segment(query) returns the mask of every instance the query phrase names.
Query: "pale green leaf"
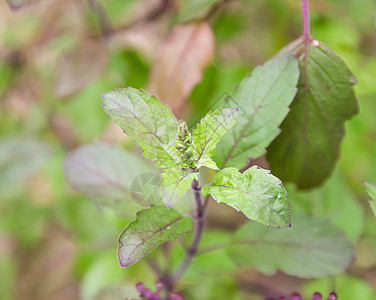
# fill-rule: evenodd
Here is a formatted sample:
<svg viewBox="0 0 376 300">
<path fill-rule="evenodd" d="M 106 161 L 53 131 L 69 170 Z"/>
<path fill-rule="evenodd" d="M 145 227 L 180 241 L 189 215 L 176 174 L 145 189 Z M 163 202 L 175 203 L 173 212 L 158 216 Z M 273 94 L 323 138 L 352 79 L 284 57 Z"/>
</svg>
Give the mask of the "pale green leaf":
<svg viewBox="0 0 376 300">
<path fill-rule="evenodd" d="M 193 223 L 192 217 L 184 217 L 173 209 L 168 209 L 164 206 L 152 206 L 151 208 L 138 212 L 136 220 L 132 222 L 124 229 L 119 238 L 118 255 L 119 262 L 122 267 L 127 267 L 133 265 L 161 244 L 166 242 L 175 240 L 178 237 L 190 231 Z"/>
<path fill-rule="evenodd" d="M 287 55 L 278 58 L 274 58 L 270 60 L 263 65 L 255 68 L 250 76 L 245 77 L 238 87 L 236 88 L 231 96 L 233 100 L 240 108 L 239 116 L 235 126 L 225 135 L 216 149 L 215 160 L 220 168 L 227 166 L 240 168 L 244 167 L 247 163 L 248 158 L 256 158 L 264 154 L 266 148 L 280 132 L 279 127 L 289 111 L 288 107 L 297 91 L 296 86 L 299 75 L 298 63 L 296 58 L 291 55 Z"/>
<path fill-rule="evenodd" d="M 290 208 L 287 199 L 287 194 L 280 180 L 272 175 L 266 170 L 254 166 L 242 173 L 235 168 L 227 168 L 217 173 L 214 178 L 211 186 L 203 186 L 202 191 L 204 195 L 211 194 L 218 203 L 223 202 L 241 212 L 250 219 L 271 227 L 286 227 L 290 226 L 291 222 Z"/>
<path fill-rule="evenodd" d="M 175 205 L 178 200 L 182 198 L 190 187 L 193 180 L 198 180 L 198 173 L 188 173 L 184 170 L 176 169 L 170 168 L 172 169 L 167 169 L 161 174 L 160 191 L 161 199 L 164 204 L 169 208 Z"/>
<path fill-rule="evenodd" d="M 152 170 L 151 166 L 147 165 L 140 157 L 115 147 L 103 144 L 88 144 L 80 147 L 68 153 L 64 163 L 64 169 L 65 175 L 68 181 L 73 188 L 95 201 L 99 205 L 108 207 L 127 216 L 133 215 L 140 207 L 132 200 L 137 200 L 138 194 L 132 193 L 132 184 L 140 174 L 151 174 Z M 140 199 L 139 204 L 145 199 Z"/>
<path fill-rule="evenodd" d="M 201 120 L 196 129 L 193 130 L 192 135 L 192 141 L 198 158 L 197 167 L 205 166 L 209 168 L 215 169 L 219 170 L 215 163 L 211 158 L 214 154 L 215 149 L 218 143 L 221 139 L 235 123 L 239 112 L 239 108 L 220 108 L 213 112 L 208 112 L 206 116 Z"/>
<path fill-rule="evenodd" d="M 168 153 L 163 149 L 162 144 L 176 143 L 178 123 L 171 111 L 170 108 L 164 105 L 155 97 L 148 94 L 147 92 L 129 87 L 122 89 L 117 89 L 102 96 L 104 101 L 103 108 L 122 129 L 129 136 L 144 150 L 144 156 L 155 162 L 156 166 L 163 168 L 171 167 L 177 164 Z"/>
<path fill-rule="evenodd" d="M 355 253 L 352 245 L 347 239 L 345 234 L 338 228 L 334 226 L 328 221 L 324 219 L 311 219 L 308 217 L 295 217 L 291 228 L 285 229 L 268 229 L 258 224 L 247 223 L 239 229 L 234 238 L 227 247 L 227 252 L 237 265 L 247 267 L 252 266 L 265 273 L 270 275 L 280 270 L 288 274 L 306 278 L 316 278 L 336 275 L 345 271 L 351 264 L 354 260 Z"/>
<path fill-rule="evenodd" d="M 302 70 L 298 86 L 299 90 L 291 106 L 291 111 L 281 126 L 282 132 L 268 148 L 267 158 L 270 163 L 271 169 L 282 181 L 290 181 L 296 183 L 299 188 L 310 188 L 321 184 L 332 172 L 339 155 L 339 149 L 344 133 L 344 123 L 359 111 L 353 86 L 357 81 L 343 61 L 330 49 L 324 44 L 315 40 L 310 41 L 307 60 L 304 53 L 304 39 L 300 38 L 281 51 L 281 55 L 292 51 L 298 56 L 301 70 Z"/>
<path fill-rule="evenodd" d="M 162 144 L 163 149 L 171 156 L 171 157 L 179 166 L 182 162 L 182 160 L 177 149 L 176 149 L 175 145 L 169 144 Z"/>
<path fill-rule="evenodd" d="M 369 203 L 374 214 L 376 217 L 376 184 L 371 182 L 365 181 L 363 181 L 364 186 L 365 185 L 367 192 L 372 199 Z"/>
</svg>

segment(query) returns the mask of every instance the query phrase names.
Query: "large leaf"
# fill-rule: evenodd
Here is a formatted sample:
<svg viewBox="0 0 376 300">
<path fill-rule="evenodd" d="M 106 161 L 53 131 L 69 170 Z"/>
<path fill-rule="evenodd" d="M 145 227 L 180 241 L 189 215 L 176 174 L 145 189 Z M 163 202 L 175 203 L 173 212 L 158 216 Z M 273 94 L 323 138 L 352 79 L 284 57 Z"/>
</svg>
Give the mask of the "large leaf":
<svg viewBox="0 0 376 300">
<path fill-rule="evenodd" d="M 242 173 L 235 168 L 227 168 L 217 173 L 214 178 L 211 186 L 203 186 L 202 191 L 204 195 L 211 194 L 218 203 L 223 202 L 231 206 L 240 211 L 250 219 L 271 227 L 285 227 L 290 226 L 291 222 L 290 208 L 287 199 L 287 194 L 280 180 L 272 175 L 266 170 L 254 166 Z"/>
<path fill-rule="evenodd" d="M 187 173 L 186 171 L 178 169 L 171 168 L 165 170 L 161 175 L 160 189 L 160 193 L 162 201 L 168 208 L 172 207 L 176 202 L 184 196 L 186 192 L 191 186 L 191 184 L 194 179 L 198 180 L 198 173 Z"/>
<path fill-rule="evenodd" d="M 355 78 L 342 60 L 330 49 L 324 44 L 315 40 L 310 41 L 307 60 L 304 51 L 304 40 L 300 38 L 282 50 L 279 56 L 291 51 L 298 56 L 302 72 L 298 83 L 299 90 L 291 106 L 291 111 L 281 126 L 282 132 L 268 149 L 267 158 L 270 163 L 273 173 L 284 181 L 292 181 L 300 188 L 310 188 L 321 184 L 329 175 L 332 171 L 338 158 L 340 144 L 344 134 L 344 122 L 349 119 L 358 112 L 358 108 L 353 86 L 356 82 Z"/>
<path fill-rule="evenodd" d="M 208 23 L 204 22 L 192 24 L 194 23 L 180 25 L 174 28 L 169 36 L 158 48 L 151 73 L 148 90 L 154 94 L 164 103 L 172 107 L 173 111 L 182 114 L 182 109 L 186 105 L 186 100 L 192 89 L 201 80 L 203 69 L 209 64 L 213 57 L 214 51 L 214 37 L 211 29 Z"/>
<path fill-rule="evenodd" d="M 7 191 L 5 190 L 18 187 L 38 170 L 46 161 L 50 157 L 52 150 L 48 144 L 29 136 L 12 136 L 0 140 L 0 192 Z"/>
<path fill-rule="evenodd" d="M 206 116 L 200 122 L 197 127 L 192 133 L 192 141 L 195 148 L 198 159 L 197 167 L 205 166 L 214 169 L 218 169 L 215 163 L 211 158 L 214 154 L 214 151 L 218 143 L 221 139 L 235 123 L 239 112 L 239 108 L 220 108 L 213 112 L 208 112 Z"/>
<path fill-rule="evenodd" d="M 168 209 L 164 206 L 152 206 L 151 208 L 138 212 L 136 220 L 130 223 L 123 231 L 120 235 L 119 239 L 118 256 L 119 262 L 122 267 L 127 267 L 133 265 L 161 244 L 165 242 L 174 240 L 178 237 L 190 231 L 193 223 L 192 218 L 183 216 L 173 209 Z"/>
<path fill-rule="evenodd" d="M 177 135 L 178 123 L 171 111 L 170 108 L 164 105 L 155 97 L 148 94 L 147 92 L 129 87 L 128 88 L 120 89 L 104 94 L 103 97 L 104 103 L 103 108 L 122 129 L 129 136 L 144 150 L 144 156 L 154 161 L 158 167 L 169 167 L 177 165 L 170 155 L 163 149 L 162 144 L 176 143 Z"/>
<path fill-rule="evenodd" d="M 367 192 L 372 199 L 369 203 L 374 214 L 376 217 L 376 184 L 371 182 L 365 181 L 363 181 L 364 186 L 365 185 Z"/>
<path fill-rule="evenodd" d="M 65 176 L 72 187 L 95 201 L 100 205 L 107 206 L 123 213 L 127 211 L 131 213 L 136 209 L 140 209 L 138 205 L 132 205 L 132 194 L 134 199 L 137 195 L 131 193 L 132 182 L 140 175 L 147 172 L 151 173 L 151 167 L 134 154 L 127 152 L 115 147 L 103 144 L 92 144 L 83 146 L 73 151 L 69 152 L 64 163 Z"/>
<path fill-rule="evenodd" d="M 240 108 L 240 112 L 236 124 L 223 139 L 218 146 L 216 151 L 215 160 L 220 168 L 227 166 L 240 168 L 244 167 L 247 163 L 248 158 L 256 158 L 264 154 L 266 148 L 280 132 L 279 127 L 289 111 L 288 107 L 297 91 L 296 86 L 299 75 L 298 63 L 296 58 L 291 55 L 278 57 L 270 60 L 263 65 L 255 68 L 250 76 L 246 76 L 240 84 L 234 91 L 232 95 L 232 99 Z"/>
<path fill-rule="evenodd" d="M 268 229 L 257 224 L 248 223 L 239 229 L 234 238 L 227 247 L 227 252 L 237 265 L 242 266 L 252 266 L 267 274 L 272 274 L 279 270 L 289 274 L 305 278 L 313 278 L 331 276 L 344 272 L 354 260 L 354 251 L 352 246 L 342 231 L 324 219 L 310 219 L 307 217 L 294 217 L 292 228 L 286 229 Z"/>
</svg>

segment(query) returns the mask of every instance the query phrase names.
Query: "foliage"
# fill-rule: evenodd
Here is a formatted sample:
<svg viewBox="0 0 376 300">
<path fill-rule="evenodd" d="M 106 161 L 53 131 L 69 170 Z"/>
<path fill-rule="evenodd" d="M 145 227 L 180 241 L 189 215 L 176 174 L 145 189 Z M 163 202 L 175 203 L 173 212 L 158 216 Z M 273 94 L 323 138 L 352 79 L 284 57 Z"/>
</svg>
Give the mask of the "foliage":
<svg viewBox="0 0 376 300">
<path fill-rule="evenodd" d="M 336 293 L 341 300 L 375 299 L 375 290 L 371 283 L 374 276 L 376 242 L 374 184 L 376 177 L 374 112 L 376 108 L 374 16 L 376 9 L 374 1 L 310 1 L 310 32 L 306 8 L 301 21 L 299 1 L 167 0 L 117 1 L 113 0 L 63 1 L 6 0 L 1 2 L 0 51 L 0 237 L 0 299 L 140 299 L 279 299 L 283 294 L 309 298 Z M 116 258 L 116 241 L 120 233 L 118 256 L 122 269 Z M 302 22 L 304 35 L 299 36 Z M 105 113 L 101 107 L 102 93 Z"/>
</svg>

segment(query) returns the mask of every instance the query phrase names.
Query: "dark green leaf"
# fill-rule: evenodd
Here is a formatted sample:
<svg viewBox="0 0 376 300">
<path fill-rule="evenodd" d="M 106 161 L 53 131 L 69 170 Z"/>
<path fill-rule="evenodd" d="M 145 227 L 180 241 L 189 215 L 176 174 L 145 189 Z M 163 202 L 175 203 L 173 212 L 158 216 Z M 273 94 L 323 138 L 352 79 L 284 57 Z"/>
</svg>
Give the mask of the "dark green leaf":
<svg viewBox="0 0 376 300">
<path fill-rule="evenodd" d="M 280 132 L 279 127 L 289 111 L 288 107 L 297 91 L 296 86 L 299 75 L 298 63 L 296 58 L 292 55 L 278 57 L 270 60 L 263 65 L 255 68 L 250 76 L 245 77 L 232 94 L 232 102 L 239 106 L 240 110 L 236 125 L 222 139 L 216 150 L 215 160 L 220 168 L 227 166 L 231 166 L 239 168 L 244 167 L 247 163 L 248 158 L 256 158 L 265 153 L 265 149 Z"/>
<path fill-rule="evenodd" d="M 285 227 L 290 226 L 291 222 L 290 208 L 287 199 L 287 194 L 282 184 L 279 179 L 271 175 L 269 171 L 253 166 L 242 174 L 235 168 L 227 168 L 217 173 L 214 178 L 211 186 L 203 186 L 202 191 L 204 195 L 211 194 L 218 203 L 223 202 L 241 212 L 250 219 L 271 227 Z"/>
<path fill-rule="evenodd" d="M 307 217 L 298 217 L 293 220 L 292 227 L 287 229 L 268 229 L 258 224 L 247 223 L 239 229 L 234 238 L 227 247 L 228 253 L 235 263 L 241 266 L 252 266 L 267 274 L 272 274 L 279 270 L 289 274 L 305 278 L 313 278 L 331 276 L 339 274 L 343 272 L 350 266 L 354 259 L 354 249 L 342 231 L 324 219 L 310 219 Z"/>
<path fill-rule="evenodd" d="M 164 105 L 155 97 L 148 94 L 147 92 L 129 87 L 124 89 L 117 89 L 103 95 L 104 104 L 103 108 L 111 117 L 124 131 L 130 137 L 144 150 L 144 156 L 155 162 L 156 166 L 164 168 L 176 166 L 176 163 L 168 153 L 163 149 L 162 144 L 176 143 L 178 123 L 171 111 L 170 108 Z"/>
<path fill-rule="evenodd" d="M 161 244 L 165 242 L 174 240 L 178 237 L 190 231 L 193 224 L 192 218 L 183 216 L 173 209 L 168 209 L 164 206 L 152 206 L 151 208 L 138 212 L 136 220 L 130 223 L 123 231 L 120 235 L 119 239 L 118 256 L 119 262 L 122 267 L 127 267 L 133 265 Z"/>
<path fill-rule="evenodd" d="M 268 148 L 267 158 L 270 163 L 273 173 L 284 181 L 292 181 L 300 188 L 310 188 L 321 184 L 329 175 L 332 171 L 338 158 L 340 144 L 344 134 L 344 122 L 359 112 L 353 86 L 356 82 L 355 78 L 342 60 L 330 49 L 324 44 L 315 40 L 310 41 L 308 59 L 305 58 L 304 49 L 304 40 L 300 38 L 284 49 L 278 55 L 293 52 L 298 56 L 302 72 L 299 81 L 299 90 L 291 106 L 291 111 L 281 126 L 282 132 Z"/>
</svg>

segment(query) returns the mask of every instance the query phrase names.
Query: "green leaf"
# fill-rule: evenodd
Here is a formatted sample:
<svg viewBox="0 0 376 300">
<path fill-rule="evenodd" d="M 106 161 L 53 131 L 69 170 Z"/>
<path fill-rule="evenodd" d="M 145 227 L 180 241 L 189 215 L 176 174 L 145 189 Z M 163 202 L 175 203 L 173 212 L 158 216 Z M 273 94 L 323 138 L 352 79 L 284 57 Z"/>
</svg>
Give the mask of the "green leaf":
<svg viewBox="0 0 376 300">
<path fill-rule="evenodd" d="M 369 203 L 374 214 L 376 217 L 376 184 L 371 182 L 365 181 L 363 181 L 363 183 L 366 188 L 367 192 L 372 199 Z"/>
<path fill-rule="evenodd" d="M 64 163 L 64 170 L 67 180 L 74 189 L 84 194 L 100 205 L 106 206 L 113 209 L 117 212 L 127 212 L 127 217 L 141 208 L 132 201 L 131 190 L 132 184 L 137 177 L 146 172 L 151 173 L 152 169 L 139 157 L 131 153 L 118 148 L 102 144 L 88 144 L 80 147 L 68 153 Z"/>
<path fill-rule="evenodd" d="M 133 265 L 161 244 L 170 241 L 174 240 L 178 237 L 190 231 L 193 223 L 192 218 L 183 216 L 173 209 L 168 209 L 164 206 L 152 206 L 151 208 L 138 212 L 136 220 L 132 222 L 124 229 L 119 238 L 118 255 L 119 262 L 122 267 L 127 267 Z"/>
<path fill-rule="evenodd" d="M 235 168 L 227 168 L 217 173 L 214 178 L 211 186 L 203 186 L 202 191 L 204 195 L 211 194 L 218 203 L 223 202 L 241 212 L 250 219 L 271 227 L 286 227 L 290 226 L 291 222 L 290 208 L 287 199 L 287 194 L 280 180 L 272 175 L 266 170 L 253 166 L 242 174 Z"/>
<path fill-rule="evenodd" d="M 192 133 L 192 141 L 195 148 L 198 159 L 197 168 L 199 168 L 202 166 L 218 170 L 218 168 L 215 163 L 211 158 L 214 154 L 214 151 L 218 143 L 221 139 L 235 123 L 239 112 L 239 108 L 220 108 L 213 112 L 208 112 L 206 116 L 200 122 L 197 127 Z"/>
<path fill-rule="evenodd" d="M 352 245 L 347 239 L 345 233 L 324 219 L 311 219 L 307 217 L 298 217 L 293 220 L 292 228 L 286 229 L 268 229 L 257 224 L 248 223 L 240 228 L 227 248 L 227 252 L 237 265 L 246 267 L 252 266 L 267 274 L 274 274 L 278 269 L 288 274 L 306 278 L 316 278 L 336 275 L 345 271 L 353 262 L 355 253 Z"/>
<path fill-rule="evenodd" d="M 300 38 L 284 49 L 279 53 L 293 52 L 298 56 L 302 72 L 300 78 L 298 86 L 299 90 L 291 106 L 291 111 L 281 126 L 282 132 L 268 148 L 267 158 L 270 163 L 271 169 L 282 181 L 290 181 L 296 183 L 299 188 L 310 188 L 321 184 L 331 173 L 338 158 L 340 144 L 344 134 L 344 123 L 358 112 L 358 107 L 353 87 L 356 82 L 355 78 L 342 60 L 330 49 L 324 44 L 315 40 L 310 41 L 307 60 L 304 54 L 304 39 Z"/>
<path fill-rule="evenodd" d="M 198 180 L 198 173 L 187 173 L 186 171 L 178 169 L 167 169 L 161 174 L 161 178 L 160 186 L 161 190 L 160 193 L 162 201 L 168 208 L 174 206 L 177 201 L 183 197 L 186 192 L 191 186 L 193 179 Z"/>
<path fill-rule="evenodd" d="M 104 101 L 103 107 L 106 112 L 124 131 L 130 137 L 144 150 L 144 156 L 155 162 L 157 167 L 165 168 L 169 167 L 176 166 L 176 163 L 168 153 L 163 149 L 162 144 L 176 143 L 178 123 L 171 111 L 170 108 L 164 105 L 155 97 L 148 94 L 147 92 L 129 87 L 124 89 L 117 89 L 102 96 Z"/>
<path fill-rule="evenodd" d="M 182 163 L 182 159 L 179 154 L 180 154 L 176 148 L 176 146 L 171 144 L 162 144 L 163 149 L 169 154 L 178 165 L 181 165 Z"/>
<path fill-rule="evenodd" d="M 235 126 L 222 139 L 216 150 L 215 160 L 220 168 L 227 166 L 241 168 L 246 165 L 248 158 L 256 158 L 264 154 L 266 148 L 280 132 L 278 128 L 286 116 L 289 110 L 288 108 L 297 90 L 296 87 L 299 75 L 298 63 L 296 58 L 291 55 L 286 55 L 278 58 L 274 58 L 270 60 L 263 65 L 255 68 L 250 76 L 246 76 L 240 84 L 234 91 L 232 95 L 233 102 L 237 103 L 240 108 L 240 112 Z"/>
</svg>

